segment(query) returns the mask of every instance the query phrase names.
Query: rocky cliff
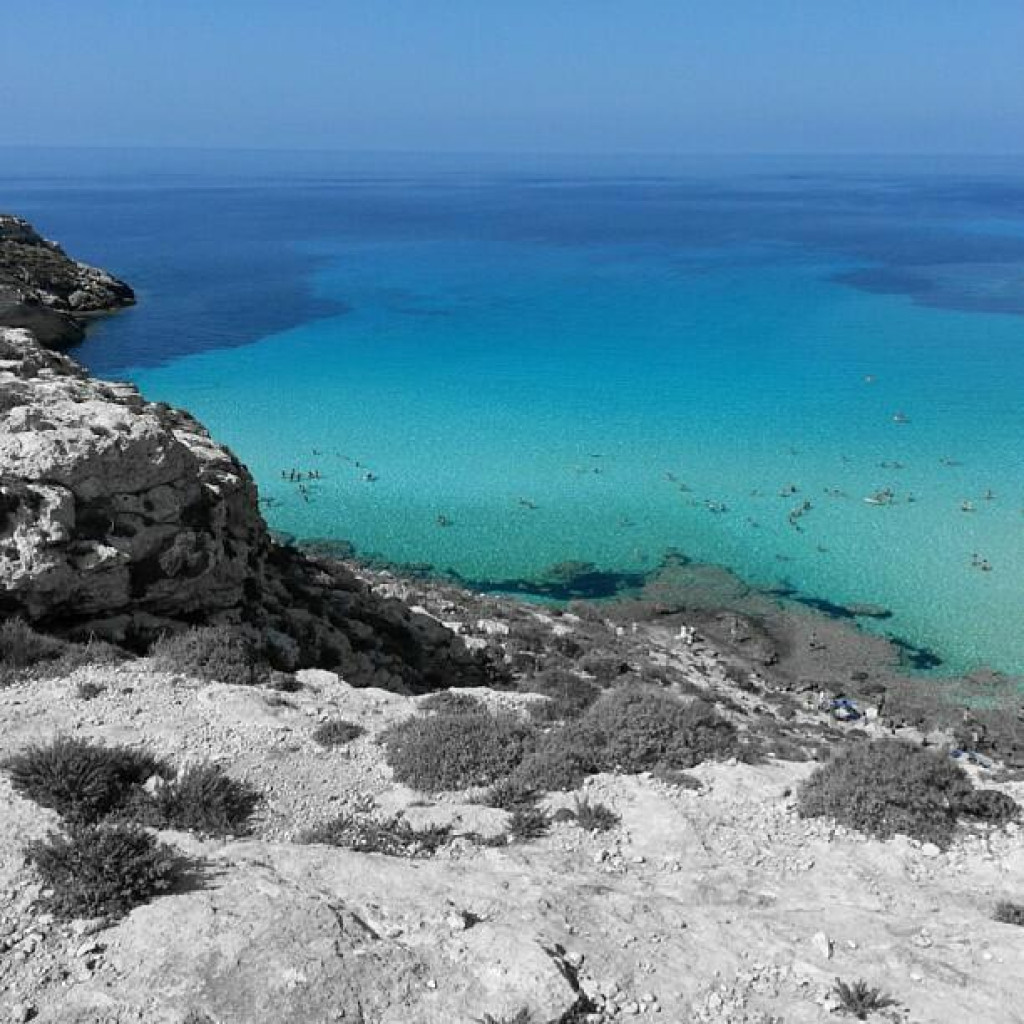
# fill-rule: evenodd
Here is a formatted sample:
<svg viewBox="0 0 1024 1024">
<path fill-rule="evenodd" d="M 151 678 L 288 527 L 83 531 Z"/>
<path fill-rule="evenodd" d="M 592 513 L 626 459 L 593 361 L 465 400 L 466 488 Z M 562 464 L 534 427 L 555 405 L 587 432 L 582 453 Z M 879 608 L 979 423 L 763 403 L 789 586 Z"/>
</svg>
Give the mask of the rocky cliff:
<svg viewBox="0 0 1024 1024">
<path fill-rule="evenodd" d="M 197 624 L 228 623 L 250 632 L 275 666 L 289 670 L 312 665 L 341 669 L 352 683 L 414 692 L 452 683 L 474 684 L 487 679 L 487 667 L 436 621 L 374 594 L 349 572 L 273 544 L 259 510 L 256 485 L 245 467 L 188 413 L 145 400 L 133 386 L 96 380 L 71 359 L 48 349 L 28 330 L 9 327 L 0 308 L 0 615 L 23 617 L 39 628 L 71 637 L 95 636 L 142 650 L 161 635 Z M 60 302 L 70 309 L 107 307 L 131 290 L 105 275 L 73 263 L 20 220 L 0 218 L 0 250 L 7 253 L 6 275 L 40 308 Z M 11 263 L 15 250 L 28 262 Z"/>
<path fill-rule="evenodd" d="M 41 237 L 27 221 L 0 213 L 0 326 L 29 328 L 43 344 L 62 348 L 80 341 L 84 334 L 85 323 L 90 316 L 130 305 L 135 301 L 133 289 L 104 271 L 73 260 L 55 243 Z"/>
</svg>

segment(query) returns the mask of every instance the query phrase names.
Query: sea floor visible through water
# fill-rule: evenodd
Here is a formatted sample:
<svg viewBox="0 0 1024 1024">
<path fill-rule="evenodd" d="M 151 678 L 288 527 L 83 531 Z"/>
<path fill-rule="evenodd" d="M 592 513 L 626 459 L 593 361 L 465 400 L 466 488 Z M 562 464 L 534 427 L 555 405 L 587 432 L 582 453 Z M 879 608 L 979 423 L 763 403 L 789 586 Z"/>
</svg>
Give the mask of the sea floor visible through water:
<svg viewBox="0 0 1024 1024">
<path fill-rule="evenodd" d="M 671 549 L 837 614 L 868 606 L 861 628 L 898 637 L 942 673 L 987 666 L 1015 674 L 1024 670 L 1024 402 L 1024 168 L 1006 164 L 967 167 L 744 164 L 706 166 L 530 168 L 405 166 L 387 171 L 330 164 L 257 170 L 243 163 L 219 173 L 96 172 L 88 184 L 54 176 L 4 180 L 4 202 L 79 252 L 140 285 L 140 307 L 98 326 L 77 355 L 96 372 L 133 379 L 147 396 L 187 407 L 239 453 L 258 479 L 267 518 L 276 529 L 305 540 L 351 541 L 360 556 L 429 566 L 485 588 L 528 592 L 560 562 L 590 563 L 605 581 L 649 577 Z"/>
</svg>

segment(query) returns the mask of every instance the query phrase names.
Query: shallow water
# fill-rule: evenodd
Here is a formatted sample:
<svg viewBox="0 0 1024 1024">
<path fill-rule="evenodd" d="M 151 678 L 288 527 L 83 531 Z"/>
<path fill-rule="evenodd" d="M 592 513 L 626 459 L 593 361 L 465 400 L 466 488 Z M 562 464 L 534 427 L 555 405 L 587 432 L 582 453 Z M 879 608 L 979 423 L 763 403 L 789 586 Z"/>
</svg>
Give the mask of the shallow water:
<svg viewBox="0 0 1024 1024">
<path fill-rule="evenodd" d="M 241 160 L 228 171 L 159 176 L 143 168 L 89 181 L 0 177 L 3 200 L 83 256 L 107 264 L 141 286 L 141 307 L 100 326 L 78 353 L 95 371 L 134 378 L 147 395 L 188 407 L 237 450 L 258 478 L 272 525 L 300 536 L 349 538 L 361 553 L 435 565 L 478 580 L 536 575 L 555 562 L 576 558 L 631 572 L 653 568 L 669 546 L 763 583 L 783 581 L 828 601 L 885 604 L 894 616 L 868 625 L 938 652 L 950 672 L 985 664 L 1024 671 L 1024 456 L 1024 176 L 1018 167 L 706 165 L 544 169 L 405 165 L 375 174 L 360 166 L 297 167 L 268 177 Z M 891 504 L 869 505 L 863 499 L 889 487 Z M 319 472 L 304 488 L 280 474 Z M 971 566 L 976 553 L 992 571 Z"/>
</svg>

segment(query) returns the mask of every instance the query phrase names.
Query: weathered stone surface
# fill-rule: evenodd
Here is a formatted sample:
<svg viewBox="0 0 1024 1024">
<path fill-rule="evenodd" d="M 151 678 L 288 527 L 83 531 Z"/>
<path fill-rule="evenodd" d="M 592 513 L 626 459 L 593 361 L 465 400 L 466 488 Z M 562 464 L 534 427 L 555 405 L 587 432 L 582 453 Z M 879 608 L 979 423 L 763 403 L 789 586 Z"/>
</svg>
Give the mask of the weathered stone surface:
<svg viewBox="0 0 1024 1024">
<path fill-rule="evenodd" d="M 197 617 L 241 606 L 244 586 L 270 542 L 257 511 L 255 486 L 242 465 L 187 414 L 142 400 L 134 388 L 92 380 L 70 359 L 44 350 L 26 330 L 0 329 L 0 609 L 20 612 L 33 622 L 52 624 L 123 615 L 132 619 Z"/>
<path fill-rule="evenodd" d="M 64 347 L 80 341 L 84 334 L 83 319 L 92 315 L 113 310 L 134 303 L 134 293 L 128 285 L 104 271 L 73 260 L 55 243 L 42 238 L 28 222 L 16 217 L 0 214 L 0 325 L 30 329 L 47 346 Z"/>
</svg>

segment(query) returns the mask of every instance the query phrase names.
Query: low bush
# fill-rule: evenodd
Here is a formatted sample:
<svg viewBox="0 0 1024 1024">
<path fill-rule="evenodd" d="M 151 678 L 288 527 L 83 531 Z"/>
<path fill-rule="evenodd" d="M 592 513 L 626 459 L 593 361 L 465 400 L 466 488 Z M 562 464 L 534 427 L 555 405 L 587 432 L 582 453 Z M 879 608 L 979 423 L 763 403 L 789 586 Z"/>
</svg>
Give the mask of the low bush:
<svg viewBox="0 0 1024 1024">
<path fill-rule="evenodd" d="M 443 690 L 430 694 L 419 703 L 420 710 L 451 715 L 480 713 L 486 710 L 479 700 L 468 694 Z"/>
<path fill-rule="evenodd" d="M 534 727 L 511 715 L 479 712 L 472 714 L 440 713 L 426 717 L 415 717 L 392 727 L 383 736 L 387 759 L 398 781 L 425 792 L 462 789 L 472 786 L 486 786 L 510 775 L 535 743 Z"/>
<path fill-rule="evenodd" d="M 99 640 L 77 643 L 40 633 L 22 619 L 15 617 L 0 622 L 0 687 L 11 684 L 21 677 L 44 678 L 69 674 L 77 668 L 89 664 L 113 664 L 128 659 L 128 654 L 119 648 Z"/>
<path fill-rule="evenodd" d="M 640 686 L 629 686 L 604 693 L 580 719 L 575 749 L 590 752 L 593 770 L 635 772 L 661 767 L 690 769 L 705 760 L 733 756 L 737 751 L 736 728 L 706 702 L 698 700 L 685 703 L 661 690 Z"/>
<path fill-rule="evenodd" d="M 344 745 L 364 734 L 365 730 L 360 725 L 341 719 L 325 721 L 314 730 L 312 737 L 316 742 L 325 747 L 334 747 Z"/>
<path fill-rule="evenodd" d="M 71 822 L 95 823 L 124 806 L 140 786 L 152 776 L 167 772 L 166 766 L 149 753 L 121 746 L 106 746 L 68 737 L 58 737 L 47 744 L 30 746 L 5 760 L 2 766 L 9 775 L 16 791 L 40 805 L 54 810 Z"/>
<path fill-rule="evenodd" d="M 586 797 L 576 798 L 573 813 L 576 822 L 580 828 L 586 831 L 607 831 L 618 825 L 620 821 L 620 817 L 608 807 L 600 802 L 592 802 Z"/>
<path fill-rule="evenodd" d="M 487 806 L 494 808 L 511 811 L 521 807 L 535 804 L 539 798 L 540 794 L 536 788 L 525 785 L 515 778 L 501 779 L 491 787 L 484 796 L 481 802 Z"/>
<path fill-rule="evenodd" d="M 100 684 L 90 681 L 85 681 L 78 684 L 75 692 L 77 697 L 82 700 L 91 700 L 103 693 L 105 688 Z"/>
<path fill-rule="evenodd" d="M 423 829 L 415 829 L 405 818 L 397 817 L 384 821 L 380 821 L 367 817 L 343 815 L 331 821 L 306 831 L 300 836 L 300 841 L 308 844 L 321 843 L 367 853 L 373 852 L 400 857 L 430 857 L 450 839 L 450 830 L 449 826 L 434 826 Z"/>
<path fill-rule="evenodd" d="M 803 817 L 831 817 L 843 825 L 884 839 L 901 833 L 942 846 L 948 845 L 955 830 L 959 809 L 974 790 L 964 770 L 945 754 L 891 739 L 884 739 L 847 746 L 828 763 L 817 768 L 800 788 L 798 804 L 799 812 Z"/>
<path fill-rule="evenodd" d="M 479 1024 L 532 1024 L 533 1019 L 530 1011 L 526 1008 L 522 1008 L 512 1017 L 505 1016 L 497 1017 L 489 1013 L 485 1013 L 484 1017 L 479 1019 Z"/>
<path fill-rule="evenodd" d="M 551 820 L 547 813 L 537 806 L 527 806 L 514 809 L 509 823 L 508 832 L 514 841 L 528 841 L 539 838 L 547 834 L 550 830 Z"/>
<path fill-rule="evenodd" d="M 0 666 L 10 671 L 29 668 L 42 662 L 53 661 L 61 657 L 69 645 L 64 641 L 37 632 L 23 618 L 15 617 L 0 622 Z"/>
<path fill-rule="evenodd" d="M 573 728 L 560 728 L 543 735 L 538 742 L 535 750 L 527 755 L 515 770 L 510 779 L 511 783 L 520 787 L 544 792 L 569 791 L 578 788 L 588 774 L 596 770 L 593 754 L 581 745 L 578 733 Z"/>
<path fill-rule="evenodd" d="M 238 685 L 255 685 L 270 679 L 269 666 L 261 656 L 255 643 L 245 633 L 227 626 L 192 627 L 183 633 L 164 636 L 153 645 L 149 653 L 155 668 L 159 671 L 179 674 L 206 681 Z"/>
<path fill-rule="evenodd" d="M 601 695 L 601 690 L 591 682 L 569 672 L 557 670 L 549 670 L 522 681 L 519 687 L 521 691 L 541 694 L 550 698 L 547 702 L 531 705 L 531 713 L 542 720 L 565 720 L 579 717 Z"/>
<path fill-rule="evenodd" d="M 972 790 L 964 796 L 959 803 L 959 813 L 966 817 L 984 821 L 994 824 L 1002 824 L 1019 819 L 1021 809 L 1019 804 L 1008 795 L 1000 791 L 990 789 Z"/>
<path fill-rule="evenodd" d="M 1004 900 L 999 902 L 996 907 L 992 918 L 997 922 L 1024 927 L 1024 904 Z"/>
<path fill-rule="evenodd" d="M 213 836 L 240 835 L 250 832 L 250 820 L 261 799 L 260 792 L 248 784 L 231 778 L 215 763 L 189 765 L 174 779 L 158 783 L 152 794 L 139 798 L 132 806 L 132 816 L 154 827 L 189 830 Z"/>
<path fill-rule="evenodd" d="M 858 1020 L 866 1020 L 868 1015 L 896 1005 L 896 1000 L 884 993 L 880 989 L 870 987 L 866 981 L 859 980 L 851 985 L 837 978 L 833 990 L 839 1001 L 838 1013 L 855 1016 Z"/>
<path fill-rule="evenodd" d="M 183 862 L 171 848 L 159 843 L 145 830 L 129 825 L 91 825 L 73 829 L 67 836 L 57 835 L 29 844 L 25 853 L 41 876 L 45 890 L 51 891 L 43 900 L 45 908 L 61 919 L 104 917 L 114 919 L 122 917 L 135 907 L 168 890 L 181 874 Z"/>
</svg>

